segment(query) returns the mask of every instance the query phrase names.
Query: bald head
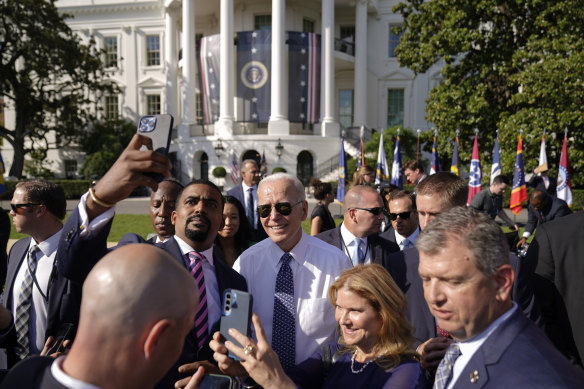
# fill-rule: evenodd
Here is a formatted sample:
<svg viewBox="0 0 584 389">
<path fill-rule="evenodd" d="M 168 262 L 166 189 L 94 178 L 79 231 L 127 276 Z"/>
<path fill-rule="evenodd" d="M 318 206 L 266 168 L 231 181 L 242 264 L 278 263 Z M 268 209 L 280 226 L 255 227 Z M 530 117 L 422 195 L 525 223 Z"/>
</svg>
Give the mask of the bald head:
<svg viewBox="0 0 584 389">
<path fill-rule="evenodd" d="M 111 252 L 98 262 L 88 276 L 84 284 L 80 320 L 80 329 L 86 324 L 91 326 L 93 330 L 105 326 L 113 337 L 113 330 L 120 336 L 128 336 L 137 335 L 155 321 L 165 318 L 175 321 L 179 321 L 189 315 L 191 310 L 198 305 L 197 288 L 193 279 L 187 271 L 176 262 L 168 253 L 152 245 L 142 244 L 125 245 Z"/>
<path fill-rule="evenodd" d="M 344 204 L 346 209 L 354 207 L 364 207 L 362 204 L 362 197 L 365 195 L 376 197 L 374 196 L 380 196 L 378 192 L 372 187 L 368 185 L 353 185 L 350 189 L 345 195 Z"/>
<path fill-rule="evenodd" d="M 379 233 L 382 221 L 384 217 L 383 208 L 383 202 L 381 197 L 375 189 L 367 185 L 357 185 L 350 188 L 345 197 L 344 204 L 346 209 L 343 224 L 351 233 L 357 237 L 362 238 L 374 234 Z"/>
</svg>

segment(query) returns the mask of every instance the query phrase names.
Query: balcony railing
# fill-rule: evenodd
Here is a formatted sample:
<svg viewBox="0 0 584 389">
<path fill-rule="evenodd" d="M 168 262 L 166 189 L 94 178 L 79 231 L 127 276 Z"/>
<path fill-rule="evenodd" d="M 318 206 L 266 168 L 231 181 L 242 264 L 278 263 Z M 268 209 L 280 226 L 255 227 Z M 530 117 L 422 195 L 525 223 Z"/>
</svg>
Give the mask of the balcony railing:
<svg viewBox="0 0 584 389">
<path fill-rule="evenodd" d="M 335 38 L 335 51 L 338 51 L 346 54 L 352 56 L 354 56 L 355 51 L 354 44 L 352 41 L 352 38 L 347 38 L 341 39 Z"/>
</svg>

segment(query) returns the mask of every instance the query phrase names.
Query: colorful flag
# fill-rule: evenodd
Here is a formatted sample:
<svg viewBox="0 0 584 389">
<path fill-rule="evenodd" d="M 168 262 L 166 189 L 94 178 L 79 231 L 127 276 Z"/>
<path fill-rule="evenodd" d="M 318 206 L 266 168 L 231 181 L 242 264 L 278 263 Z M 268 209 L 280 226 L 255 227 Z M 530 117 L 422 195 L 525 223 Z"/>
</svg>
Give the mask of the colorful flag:
<svg viewBox="0 0 584 389">
<path fill-rule="evenodd" d="M 450 171 L 458 176 L 460 176 L 459 162 L 458 151 L 459 139 L 457 134 L 455 141 L 452 158 L 451 166 Z"/>
<path fill-rule="evenodd" d="M 498 137 L 497 135 L 495 142 L 493 150 L 493 157 L 491 171 L 490 184 L 493 184 L 494 178 L 499 175 L 501 175 L 500 161 L 499 142 Z"/>
<path fill-rule="evenodd" d="M 478 135 L 475 135 L 470 168 L 469 181 L 469 191 L 468 195 L 467 204 L 471 204 L 470 203 L 473 197 L 481 191 L 481 180 L 482 176 L 479 156 L 478 143 Z"/>
<path fill-rule="evenodd" d="M 289 62 L 288 71 L 289 111 L 288 116 L 290 122 L 315 123 L 319 122 L 320 92 L 321 44 L 320 35 L 315 33 L 293 32 L 288 32 L 288 56 Z"/>
<path fill-rule="evenodd" d="M 389 172 L 388 165 L 383 145 L 383 134 L 380 135 L 379 148 L 377 162 L 377 167 L 375 180 L 375 184 L 380 186 L 381 182 L 389 180 Z"/>
<path fill-rule="evenodd" d="M 361 166 L 365 165 L 364 154 L 364 145 L 363 140 L 364 139 L 360 138 L 360 147 L 358 159 L 357 164 L 357 171 Z"/>
<path fill-rule="evenodd" d="M 344 138 L 342 136 L 341 141 L 338 171 L 338 179 L 336 199 L 341 205 L 343 205 L 345 194 L 346 178 L 347 168 L 345 155 L 344 148 Z"/>
<path fill-rule="evenodd" d="M 558 198 L 564 200 L 570 207 L 573 201 L 571 187 L 570 167 L 569 163 L 567 147 L 567 131 L 566 131 L 563 142 L 562 150 L 561 154 L 556 193 Z"/>
<path fill-rule="evenodd" d="M 0 153 L 0 195 L 4 194 L 6 192 L 6 188 L 4 176 L 5 172 L 5 167 L 2 156 Z"/>
<path fill-rule="evenodd" d="M 232 180 L 234 184 L 238 184 L 239 180 L 239 176 L 237 158 L 235 152 L 232 152 L 231 168 L 230 175 Z"/>
<path fill-rule="evenodd" d="M 440 166 L 439 157 L 437 151 L 437 130 L 435 130 L 434 135 L 434 140 L 432 148 L 432 162 L 430 171 L 430 175 L 434 174 L 440 171 Z"/>
<path fill-rule="evenodd" d="M 542 136 L 540 151 L 539 162 L 539 166 L 546 164 L 547 165 L 546 145 L 545 144 L 545 129 L 544 132 Z"/>
<path fill-rule="evenodd" d="M 201 38 L 198 48 L 198 57 L 197 55 L 199 69 L 200 85 L 204 124 L 212 124 L 219 119 L 220 92 L 220 34 L 206 36 Z"/>
<path fill-rule="evenodd" d="M 522 145 L 521 135 L 519 135 L 516 160 L 514 171 L 513 183 L 510 200 L 510 208 L 512 212 L 516 215 L 520 213 L 522 208 L 522 204 L 527 201 L 527 192 L 525 183 L 524 166 L 523 162 Z"/>
<path fill-rule="evenodd" d="M 399 140 L 399 131 L 398 133 L 394 150 L 394 155 L 392 167 L 391 180 L 391 184 L 396 185 L 399 189 L 403 189 L 403 180 L 402 171 L 401 156 Z"/>
<path fill-rule="evenodd" d="M 271 31 L 267 30 L 238 32 L 237 37 L 238 41 L 237 46 L 237 88 L 238 106 L 238 116 L 245 122 L 253 122 L 268 123 L 270 114 L 271 92 Z"/>
</svg>

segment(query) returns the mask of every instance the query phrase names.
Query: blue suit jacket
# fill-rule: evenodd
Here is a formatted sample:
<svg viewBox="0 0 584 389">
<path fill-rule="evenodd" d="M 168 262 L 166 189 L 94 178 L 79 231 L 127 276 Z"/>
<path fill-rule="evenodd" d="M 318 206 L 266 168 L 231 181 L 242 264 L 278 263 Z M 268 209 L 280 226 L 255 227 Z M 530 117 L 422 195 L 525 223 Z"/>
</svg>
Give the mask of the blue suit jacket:
<svg viewBox="0 0 584 389">
<path fill-rule="evenodd" d="M 51 274 L 49 278 L 48 293 L 49 300 L 48 306 L 46 331 L 44 335 L 45 340 L 50 336 L 56 336 L 63 325 L 72 324 L 73 326 L 67 338 L 72 340 L 76 332 L 79 316 L 82 284 L 83 280 L 81 276 L 76 277 L 82 282 L 75 282 L 67 278 L 57 270 L 58 260 L 56 256 Z M 12 311 L 14 281 L 19 269 L 27 254 L 31 237 L 18 240 L 12 247 L 9 254 L 6 282 L 6 286 L 0 299 L 0 303 L 7 309 Z M 7 349 L 8 367 L 13 366 L 19 359 L 13 351 L 16 344 L 16 334 L 13 324 L 11 329 L 4 333 L 0 333 L 0 346 Z"/>
<path fill-rule="evenodd" d="M 227 193 L 227 195 L 232 196 L 238 199 L 245 209 L 245 198 L 242 185 L 241 183 L 231 189 Z M 253 230 L 253 240 L 256 242 L 263 240 L 268 237 L 268 236 L 261 224 L 261 221 L 258 214 L 258 228 Z M 257 214 L 257 210 L 253 210 Z"/>
<path fill-rule="evenodd" d="M 422 343 L 431 338 L 437 336 L 436 329 L 436 322 L 429 309 L 424 297 L 423 284 L 418 272 L 419 258 L 419 254 L 417 248 L 411 248 L 397 252 L 390 257 L 391 262 L 402 264 L 402 273 L 397 275 L 396 282 L 405 294 L 407 302 L 406 316 L 415 328 L 414 335 L 418 344 Z M 539 325 L 541 325 L 541 312 L 535 301 L 531 279 L 532 272 L 530 272 L 528 267 L 524 266 L 520 259 L 514 255 L 510 255 L 510 263 L 515 272 L 515 279 L 512 291 L 512 299 L 519 305 L 519 309 L 523 311 L 527 317 Z"/>
<path fill-rule="evenodd" d="M 397 264 L 393 267 L 389 260 L 391 254 L 399 251 L 399 246 L 395 243 L 382 238 L 376 234 L 367 237 L 371 258 L 371 262 L 379 264 L 385 267 L 393 277 L 392 268 L 397 266 Z M 340 225 L 335 228 L 320 233 L 314 236 L 338 248 L 342 251 L 346 253 L 342 240 Z"/>
<path fill-rule="evenodd" d="M 532 233 L 538 224 L 542 224 L 561 217 L 571 214 L 572 212 L 565 201 L 554 197 L 548 196 L 547 201 L 549 202 L 543 210 L 543 216 L 530 205 L 528 205 L 528 220 L 525 226 L 525 231 Z"/>
<path fill-rule="evenodd" d="M 541 389 L 560 388 L 575 389 L 584 387 L 584 375 L 572 365 L 568 361 L 553 345 L 541 330 L 537 327 L 518 310 L 499 326 L 485 341 L 468 362 L 452 388 L 457 389 L 518 388 Z"/>
</svg>

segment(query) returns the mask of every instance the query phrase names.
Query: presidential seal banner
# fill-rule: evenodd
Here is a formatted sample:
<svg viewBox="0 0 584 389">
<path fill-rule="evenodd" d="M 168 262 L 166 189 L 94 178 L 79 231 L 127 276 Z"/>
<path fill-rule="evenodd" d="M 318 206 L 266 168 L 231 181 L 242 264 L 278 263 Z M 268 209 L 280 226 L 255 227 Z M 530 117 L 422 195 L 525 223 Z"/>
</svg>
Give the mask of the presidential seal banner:
<svg viewBox="0 0 584 389">
<path fill-rule="evenodd" d="M 289 122 L 319 123 L 320 92 L 321 41 L 320 35 L 314 33 L 294 32 L 288 32 L 289 64 L 288 72 L 289 76 Z"/>
<path fill-rule="evenodd" d="M 241 99 L 238 103 L 238 110 L 240 110 L 238 117 L 241 121 L 248 122 L 268 123 L 270 114 L 270 91 L 271 85 L 270 81 L 271 75 L 271 31 L 258 30 L 258 31 L 237 32 L 237 97 Z"/>
</svg>

